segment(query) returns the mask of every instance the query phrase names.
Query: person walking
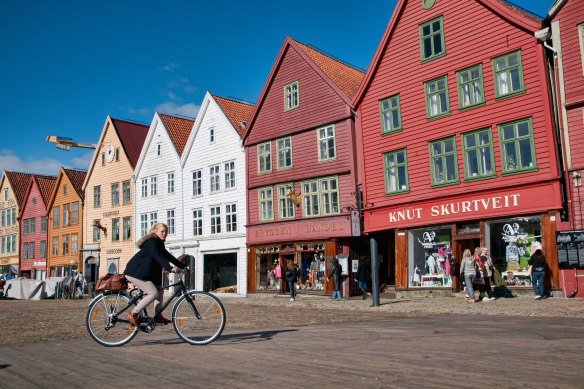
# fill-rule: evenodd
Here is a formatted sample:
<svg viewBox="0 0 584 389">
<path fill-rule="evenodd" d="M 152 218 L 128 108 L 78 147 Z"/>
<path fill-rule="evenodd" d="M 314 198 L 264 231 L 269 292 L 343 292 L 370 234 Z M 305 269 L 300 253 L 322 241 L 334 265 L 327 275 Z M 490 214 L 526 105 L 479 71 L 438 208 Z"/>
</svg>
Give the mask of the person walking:
<svg viewBox="0 0 584 389">
<path fill-rule="evenodd" d="M 74 280 L 74 284 L 76 288 L 78 293 L 77 298 L 82 299 L 83 293 L 83 289 L 85 282 L 85 280 L 81 271 L 79 271 L 76 276 Z"/>
<path fill-rule="evenodd" d="M 131 259 L 128 263 L 124 272 L 128 280 L 137 287 L 143 291 L 145 295 L 127 316 L 127 319 L 134 325 L 139 327 L 139 313 L 150 304 L 154 302 L 154 311 L 156 316 L 163 302 L 164 289 L 159 289 L 162 283 L 162 269 L 166 270 L 170 272 L 178 273 L 180 269 L 187 267 L 166 250 L 164 244 L 168 231 L 167 225 L 163 223 L 157 223 L 152 226 L 149 234 L 141 238 L 137 243 L 139 250 Z M 161 315 L 155 317 L 155 323 L 168 324 L 172 322 Z M 171 263 L 175 265 L 171 267 Z"/>
<path fill-rule="evenodd" d="M 332 300 L 335 300 L 335 296 L 338 296 L 338 300 L 340 301 L 342 300 L 340 290 L 341 281 L 342 269 L 341 265 L 339 263 L 337 258 L 334 258 L 332 267 L 331 272 L 328 277 L 329 281 L 333 277 L 333 291 Z"/>
<path fill-rule="evenodd" d="M 528 263 L 531 274 L 532 286 L 534 290 L 535 294 L 534 299 L 538 300 L 544 298 L 544 288 L 545 270 L 546 258 L 541 249 L 537 249 L 533 255 L 529 259 Z"/>
<path fill-rule="evenodd" d="M 290 292 L 290 297 L 291 295 L 290 301 L 295 301 L 295 284 L 297 280 L 298 276 L 298 272 L 297 269 L 292 260 L 288 260 L 287 262 L 287 266 L 285 270 L 285 275 L 286 279 Z"/>
<path fill-rule="evenodd" d="M 465 249 L 463 253 L 463 257 L 461 263 L 461 278 L 463 277 L 465 281 L 465 301 L 467 302 L 474 303 L 475 301 L 474 294 L 475 296 L 473 285 L 478 269 L 477 263 L 473 257 L 471 253 L 470 249 Z"/>
<path fill-rule="evenodd" d="M 491 279 L 493 275 L 493 271 L 494 267 L 492 259 L 488 254 L 488 248 L 484 246 L 481 250 L 480 258 L 484 267 L 483 271 L 484 273 L 484 287 L 487 293 L 488 297 L 484 298 L 485 301 L 490 301 L 495 300 L 491 286 Z"/>
<path fill-rule="evenodd" d="M 367 298 L 367 283 L 370 277 L 369 262 L 368 260 L 363 260 L 358 265 L 356 277 L 358 281 L 358 285 L 363 294 L 362 297 L 363 300 Z"/>
</svg>

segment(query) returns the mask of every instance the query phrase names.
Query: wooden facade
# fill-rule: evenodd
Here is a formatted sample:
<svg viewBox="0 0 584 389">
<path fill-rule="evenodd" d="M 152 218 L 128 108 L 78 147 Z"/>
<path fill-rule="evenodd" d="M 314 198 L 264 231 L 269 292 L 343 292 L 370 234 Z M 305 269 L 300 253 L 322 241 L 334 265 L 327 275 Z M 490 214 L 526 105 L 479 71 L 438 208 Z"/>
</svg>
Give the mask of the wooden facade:
<svg viewBox="0 0 584 389">
<path fill-rule="evenodd" d="M 395 260 L 395 281 L 397 289 L 409 289 L 421 273 L 413 265 L 413 256 L 429 255 L 430 249 L 422 250 L 415 247 L 432 247 L 433 241 L 422 242 L 417 233 L 443 234 L 439 257 L 452 256 L 458 262 L 464 249 L 486 246 L 492 249 L 498 223 L 514 225 L 514 218 L 526 217 L 547 236 L 535 237 L 541 244 L 555 236 L 555 218 L 546 215 L 563 207 L 558 161 L 561 155 L 555 135 L 547 88 L 543 46 L 534 36 L 542 22 L 513 7 L 494 0 L 459 2 L 422 2 L 399 0 L 359 90 L 353 101 L 358 110 L 360 135 L 362 139 L 364 201 L 375 205 L 365 212 L 365 232 L 382 241 L 388 241 L 386 254 Z M 482 149 L 478 164 L 489 172 L 474 171 L 471 166 L 474 150 L 470 142 L 480 133 Z M 384 121 L 385 102 L 396 103 L 398 120 L 391 123 Z M 546 253 L 552 270 L 551 287 L 557 287 L 557 260 L 554 250 Z M 457 268 L 451 270 L 448 287 L 459 288 Z M 521 162 L 508 142 L 521 138 Z M 464 94 L 469 75 L 473 81 L 470 94 Z M 447 286 L 443 280 L 426 283 L 433 286 Z M 527 234 L 517 232 L 510 240 Z M 429 231 L 435 227 L 443 232 Z"/>
</svg>

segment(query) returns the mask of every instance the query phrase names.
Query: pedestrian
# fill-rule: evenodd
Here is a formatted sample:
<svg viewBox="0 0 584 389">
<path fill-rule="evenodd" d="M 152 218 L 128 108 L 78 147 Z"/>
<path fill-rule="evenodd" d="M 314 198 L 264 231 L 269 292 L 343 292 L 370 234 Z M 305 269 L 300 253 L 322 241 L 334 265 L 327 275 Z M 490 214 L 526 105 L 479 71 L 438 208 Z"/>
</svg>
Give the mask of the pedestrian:
<svg viewBox="0 0 584 389">
<path fill-rule="evenodd" d="M 150 230 L 150 234 L 143 237 L 138 241 L 137 245 L 140 249 L 131 259 L 128 263 L 124 272 L 128 280 L 137 287 L 143 291 L 145 295 L 127 316 L 127 319 L 134 325 L 139 327 L 139 313 L 150 304 L 154 301 L 155 322 L 162 324 L 169 324 L 171 321 L 158 314 L 159 310 L 163 303 L 164 289 L 159 289 L 162 283 L 162 270 L 164 269 L 170 272 L 178 273 L 180 269 L 187 267 L 180 262 L 171 254 L 166 250 L 164 244 L 168 231 L 167 225 L 163 223 L 155 223 Z M 176 265 L 173 268 L 170 263 Z"/>
<path fill-rule="evenodd" d="M 528 271 L 531 275 L 532 284 L 535 294 L 534 299 L 538 300 L 544 298 L 544 286 L 545 270 L 546 258 L 541 249 L 537 249 L 533 255 L 530 258 L 528 262 L 529 267 Z"/>
<path fill-rule="evenodd" d="M 356 279 L 357 277 L 359 289 L 362 291 L 362 298 L 363 300 L 367 298 L 367 283 L 370 277 L 370 271 L 369 260 L 363 260 L 358 264 Z"/>
<path fill-rule="evenodd" d="M 488 247 L 483 247 L 481 251 L 480 257 L 484 267 L 484 287 L 487 293 L 488 297 L 484 298 L 485 301 L 490 301 L 495 300 L 491 286 L 491 279 L 493 275 L 494 266 L 492 259 L 488 254 Z"/>
<path fill-rule="evenodd" d="M 478 270 L 476 274 L 475 282 L 478 286 L 479 290 L 479 301 L 482 301 L 485 294 L 485 284 L 484 280 L 485 276 L 485 272 L 484 265 L 480 256 L 482 249 L 481 247 L 476 247 L 474 251 L 473 259 L 474 259 L 477 265 Z"/>
<path fill-rule="evenodd" d="M 292 260 L 288 260 L 287 262 L 287 266 L 285 270 L 285 275 L 286 279 L 290 292 L 290 297 L 291 295 L 290 301 L 295 301 L 295 284 L 297 280 L 298 276 L 298 271 Z"/>
<path fill-rule="evenodd" d="M 76 276 L 74 280 L 74 284 L 76 289 L 77 289 L 78 294 L 77 296 L 80 300 L 81 299 L 83 294 L 83 289 L 85 282 L 85 280 L 81 271 L 79 271 Z"/>
<path fill-rule="evenodd" d="M 473 283 L 475 279 L 478 268 L 477 263 L 473 257 L 472 257 L 470 249 L 465 249 L 463 253 L 463 257 L 461 263 L 461 278 L 463 278 L 465 282 L 465 301 L 472 303 L 476 302 L 474 298 L 475 294 L 473 287 Z"/>
<path fill-rule="evenodd" d="M 331 272 L 328 277 L 329 281 L 332 276 L 333 282 L 333 291 L 332 300 L 335 300 L 335 296 L 338 296 L 338 300 L 340 301 L 342 300 L 340 290 L 341 281 L 342 269 L 341 265 L 339 263 L 337 258 L 334 258 L 332 267 Z"/>
</svg>

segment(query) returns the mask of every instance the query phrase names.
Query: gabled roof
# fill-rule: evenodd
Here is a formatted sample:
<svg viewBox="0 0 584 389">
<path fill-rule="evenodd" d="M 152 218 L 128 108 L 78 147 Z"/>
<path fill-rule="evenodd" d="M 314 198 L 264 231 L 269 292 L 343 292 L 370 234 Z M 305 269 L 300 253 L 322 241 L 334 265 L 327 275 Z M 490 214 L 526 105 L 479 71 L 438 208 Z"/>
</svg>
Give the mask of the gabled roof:
<svg viewBox="0 0 584 389">
<path fill-rule="evenodd" d="M 385 50 L 401 17 L 403 11 L 409 0 L 398 0 L 391 17 L 365 75 L 365 77 L 360 85 L 356 94 L 353 98 L 353 104 L 355 108 L 359 105 L 375 74 L 379 66 Z M 541 20 L 525 11 L 518 8 L 502 0 L 468 0 L 478 2 L 486 7 L 503 19 L 517 27 L 533 33 L 537 32 L 541 27 Z M 459 0 L 456 4 L 468 7 Z"/>
<path fill-rule="evenodd" d="M 149 126 L 137 123 L 111 118 L 114 127 L 122 144 L 124 150 L 132 167 L 135 168 L 138 159 L 149 129 Z"/>
<path fill-rule="evenodd" d="M 229 99 L 213 95 L 210 95 L 217 103 L 240 136 L 242 136 L 245 129 L 244 125 L 242 125 L 242 121 L 247 123 L 253 110 L 254 106 L 250 104 Z"/>
<path fill-rule="evenodd" d="M 21 207 L 25 199 L 32 174 L 26 173 L 4 171 L 5 175 L 9 182 L 13 190 L 18 206 Z M 55 179 L 55 176 L 40 175 L 36 175 L 35 174 L 36 178 Z"/>
<path fill-rule="evenodd" d="M 556 0 L 548 10 L 548 14 L 546 18 L 546 20 L 550 20 L 554 18 L 563 7 L 566 3 L 569 0 Z M 573 1 L 575 0 L 570 0 Z"/>
<path fill-rule="evenodd" d="M 43 177 L 36 177 L 37 179 L 37 183 L 45 206 L 45 208 L 48 203 L 50 199 L 52 193 L 56 182 L 56 176 L 52 179 L 48 179 Z"/>
<path fill-rule="evenodd" d="M 194 120 L 186 119 L 159 113 L 159 116 L 161 120 L 168 132 L 171 140 L 173 143 L 180 158 L 182 154 L 185 146 L 194 124 Z"/>
<path fill-rule="evenodd" d="M 249 133 L 263 104 L 283 60 L 287 49 L 291 47 L 314 69 L 349 106 L 353 106 L 351 99 L 357 91 L 365 73 L 306 45 L 296 41 L 287 36 L 282 45 L 254 108 L 247 125 L 242 138 L 245 140 Z"/>
<path fill-rule="evenodd" d="M 86 171 L 72 169 L 68 169 L 62 168 L 62 169 L 67 176 L 72 185 L 80 199 L 83 200 L 84 198 L 84 192 L 82 188 L 84 180 L 85 180 L 87 173 Z"/>
<path fill-rule="evenodd" d="M 31 174 L 24 193 L 20 206 L 18 218 L 21 218 L 26 207 L 24 206 L 27 202 L 30 195 L 35 184 L 39 189 L 41 196 L 41 200 L 46 209 L 47 204 L 53 189 L 57 177 L 51 176 L 37 175 Z"/>
</svg>

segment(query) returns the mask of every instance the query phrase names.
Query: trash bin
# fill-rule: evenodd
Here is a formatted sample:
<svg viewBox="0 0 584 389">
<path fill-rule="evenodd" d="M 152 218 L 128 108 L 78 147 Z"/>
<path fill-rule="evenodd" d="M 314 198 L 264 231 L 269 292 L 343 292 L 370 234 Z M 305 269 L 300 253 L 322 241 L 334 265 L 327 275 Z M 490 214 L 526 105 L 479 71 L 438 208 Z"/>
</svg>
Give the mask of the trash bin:
<svg viewBox="0 0 584 389">
<path fill-rule="evenodd" d="M 94 295 L 94 284 L 95 283 L 92 282 L 88 283 L 88 297 L 91 299 L 93 299 Z"/>
</svg>

